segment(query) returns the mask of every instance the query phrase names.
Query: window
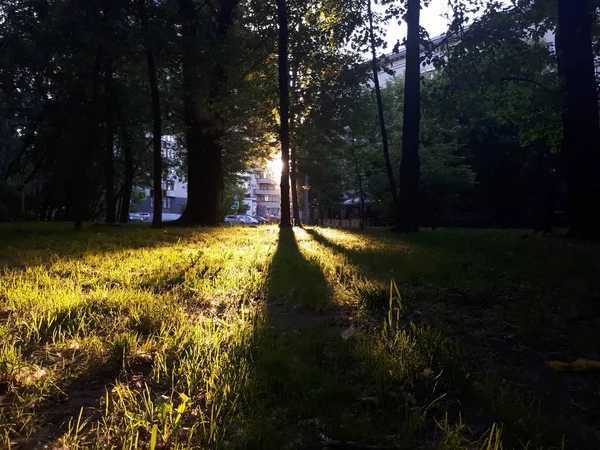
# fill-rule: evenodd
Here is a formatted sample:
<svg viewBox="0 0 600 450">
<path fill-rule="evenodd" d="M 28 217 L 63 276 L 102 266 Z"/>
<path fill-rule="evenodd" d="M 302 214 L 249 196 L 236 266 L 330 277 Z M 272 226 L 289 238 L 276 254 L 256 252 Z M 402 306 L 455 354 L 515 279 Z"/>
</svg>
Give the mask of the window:
<svg viewBox="0 0 600 450">
<path fill-rule="evenodd" d="M 162 150 L 162 154 L 165 159 L 171 160 L 173 157 L 173 149 L 171 143 L 168 142 L 164 140 L 162 140 L 161 144 Z"/>
<path fill-rule="evenodd" d="M 169 191 L 173 191 L 175 186 L 175 181 L 173 180 L 167 180 L 166 183 L 166 190 Z"/>
<path fill-rule="evenodd" d="M 264 190 L 270 190 L 275 191 L 276 189 L 276 185 L 274 184 L 264 183 L 260 183 L 259 185 L 259 189 Z"/>
<path fill-rule="evenodd" d="M 171 208 L 172 204 L 172 198 L 170 197 L 164 197 L 162 201 L 163 209 L 166 209 Z M 153 209 L 154 207 L 154 198 L 150 198 L 150 208 Z"/>
<path fill-rule="evenodd" d="M 261 194 L 257 194 L 256 197 L 258 201 L 271 202 L 278 202 L 280 201 L 280 197 L 277 195 Z"/>
</svg>

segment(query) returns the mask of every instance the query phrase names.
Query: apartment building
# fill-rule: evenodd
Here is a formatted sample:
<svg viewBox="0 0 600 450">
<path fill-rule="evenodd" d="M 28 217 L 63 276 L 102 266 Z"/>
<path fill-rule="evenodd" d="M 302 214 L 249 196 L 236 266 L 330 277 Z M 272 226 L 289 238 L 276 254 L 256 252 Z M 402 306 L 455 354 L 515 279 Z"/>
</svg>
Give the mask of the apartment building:
<svg viewBox="0 0 600 450">
<path fill-rule="evenodd" d="M 279 181 L 276 180 L 277 176 L 270 169 L 257 166 L 248 171 L 247 176 L 246 192 L 243 201 L 249 208 L 248 213 L 252 215 L 280 217 L 280 204 L 281 198 Z"/>
<path fill-rule="evenodd" d="M 386 56 L 388 63 L 386 66 L 387 71 L 382 70 L 378 72 L 378 78 L 380 86 L 384 88 L 386 84 L 396 78 L 400 78 L 404 76 L 406 69 L 406 47 L 401 47 L 397 53 L 391 53 Z M 444 58 L 447 53 L 449 47 L 452 47 L 459 42 L 459 35 L 452 35 L 442 34 L 435 37 L 430 40 L 431 46 L 435 49 L 433 52 L 434 56 Z M 554 51 L 554 30 L 550 30 L 545 33 L 541 40 Z M 420 68 L 421 75 L 435 71 L 435 65 L 428 61 L 422 61 Z M 425 57 L 425 49 L 421 47 L 421 57 Z M 465 27 L 465 32 L 470 27 Z M 600 64 L 597 71 L 600 72 Z M 368 83 L 372 86 L 373 82 Z"/>
<path fill-rule="evenodd" d="M 162 182 L 162 191 L 163 219 L 168 220 L 176 219 L 182 214 L 187 202 L 187 184 L 178 179 L 174 171 L 172 169 Z M 154 188 L 144 189 L 145 198 L 138 203 L 133 204 L 131 208 L 132 212 L 146 212 L 152 214 L 154 206 Z M 174 161 L 176 145 L 175 137 L 165 136 L 162 141 L 163 158 L 167 161 Z"/>
</svg>

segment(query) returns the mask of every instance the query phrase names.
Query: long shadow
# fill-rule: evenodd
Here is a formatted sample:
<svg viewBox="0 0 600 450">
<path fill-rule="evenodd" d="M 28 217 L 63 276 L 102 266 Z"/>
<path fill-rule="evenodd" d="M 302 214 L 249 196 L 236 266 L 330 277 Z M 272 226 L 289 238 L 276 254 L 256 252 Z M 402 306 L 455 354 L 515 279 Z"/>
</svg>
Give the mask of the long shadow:
<svg viewBox="0 0 600 450">
<path fill-rule="evenodd" d="M 280 229 L 277 248 L 272 260 L 270 272 L 268 278 L 268 288 L 269 306 L 284 304 L 288 307 L 299 309 L 317 309 L 329 303 L 328 296 L 327 283 L 317 262 L 307 260 L 302 254 L 297 243 L 293 229 Z"/>
<path fill-rule="evenodd" d="M 279 449 L 289 447 L 290 442 L 295 442 L 294 448 L 320 448 L 319 430 L 323 427 L 340 437 L 356 437 L 355 427 L 349 426 L 342 432 L 337 432 L 343 425 L 347 407 L 355 401 L 356 393 L 351 380 L 340 379 L 340 374 L 347 372 L 354 366 L 352 349 L 343 342 L 340 335 L 346 325 L 340 323 L 330 296 L 328 285 L 319 263 L 306 258 L 302 253 L 292 229 L 280 229 L 278 244 L 267 279 L 267 299 L 266 316 L 258 331 L 257 351 L 254 377 L 257 381 L 251 404 L 253 426 L 247 428 L 243 448 Z"/>
</svg>

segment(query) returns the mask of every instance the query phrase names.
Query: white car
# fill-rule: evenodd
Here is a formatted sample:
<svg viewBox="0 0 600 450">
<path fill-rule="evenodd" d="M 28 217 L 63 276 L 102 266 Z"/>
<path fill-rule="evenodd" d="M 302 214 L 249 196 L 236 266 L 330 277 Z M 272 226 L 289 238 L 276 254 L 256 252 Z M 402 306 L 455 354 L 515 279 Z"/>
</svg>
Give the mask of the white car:
<svg viewBox="0 0 600 450">
<path fill-rule="evenodd" d="M 241 222 L 239 223 L 248 224 L 258 224 L 259 222 L 257 220 L 250 216 L 246 215 L 238 215 L 237 217 Z"/>
<path fill-rule="evenodd" d="M 225 223 L 234 224 L 239 224 L 244 223 L 235 215 L 229 215 L 225 217 Z"/>
</svg>

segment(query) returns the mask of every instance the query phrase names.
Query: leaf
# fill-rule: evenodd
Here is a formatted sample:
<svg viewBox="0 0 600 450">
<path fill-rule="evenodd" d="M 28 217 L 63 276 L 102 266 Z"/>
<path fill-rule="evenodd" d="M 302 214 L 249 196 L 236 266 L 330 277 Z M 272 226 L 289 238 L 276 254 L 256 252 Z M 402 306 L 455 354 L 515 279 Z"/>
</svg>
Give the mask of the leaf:
<svg viewBox="0 0 600 450">
<path fill-rule="evenodd" d="M 158 428 L 157 424 L 153 424 L 151 432 L 150 445 L 150 450 L 154 450 L 156 448 L 157 440 L 157 436 Z"/>
<path fill-rule="evenodd" d="M 572 363 L 560 361 L 545 361 L 545 364 L 550 368 L 557 371 L 571 371 L 569 372 L 579 371 L 600 370 L 600 361 L 594 360 L 578 359 Z"/>
</svg>

